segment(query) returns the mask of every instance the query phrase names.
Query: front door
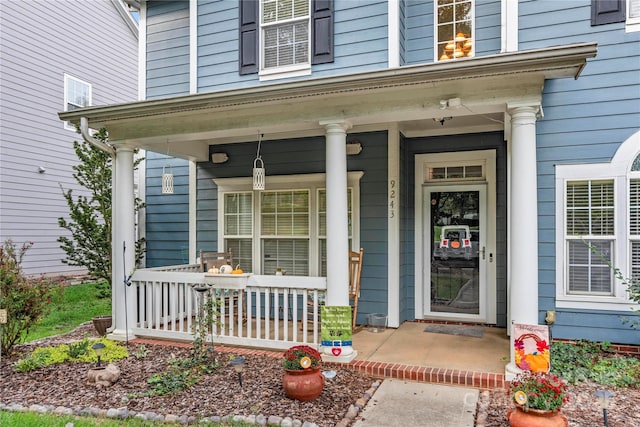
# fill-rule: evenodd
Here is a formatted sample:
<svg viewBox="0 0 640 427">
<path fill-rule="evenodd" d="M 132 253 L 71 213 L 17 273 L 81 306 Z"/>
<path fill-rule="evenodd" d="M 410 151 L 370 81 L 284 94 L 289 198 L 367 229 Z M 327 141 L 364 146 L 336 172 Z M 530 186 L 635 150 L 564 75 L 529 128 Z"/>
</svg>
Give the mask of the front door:
<svg viewBox="0 0 640 427">
<path fill-rule="evenodd" d="M 484 185 L 458 185 L 454 186 L 424 186 L 424 200 L 428 201 L 426 208 L 425 240 L 426 272 L 424 279 L 425 288 L 425 316 L 435 315 L 476 319 L 485 318 L 486 280 L 484 264 L 480 262 L 480 257 L 486 257 L 485 222 L 486 191 Z"/>
<path fill-rule="evenodd" d="M 488 151 L 432 154 L 418 156 L 416 165 L 418 172 L 417 177 L 422 183 L 420 194 L 420 221 L 419 230 L 420 248 L 415 252 L 419 257 L 416 261 L 420 282 L 415 284 L 421 287 L 415 293 L 421 303 L 416 309 L 417 315 L 424 318 L 486 323 L 495 323 L 496 310 L 495 255 L 496 240 L 495 236 L 495 205 L 494 152 Z"/>
</svg>

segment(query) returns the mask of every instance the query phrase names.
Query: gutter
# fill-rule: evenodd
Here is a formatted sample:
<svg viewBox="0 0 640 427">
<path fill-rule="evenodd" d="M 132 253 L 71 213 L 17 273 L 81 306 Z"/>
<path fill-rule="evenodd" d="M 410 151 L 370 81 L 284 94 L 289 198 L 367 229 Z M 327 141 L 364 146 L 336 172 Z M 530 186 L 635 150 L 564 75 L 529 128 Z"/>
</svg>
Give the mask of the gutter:
<svg viewBox="0 0 640 427">
<path fill-rule="evenodd" d="M 472 78 L 511 75 L 527 73 L 541 73 L 548 79 L 570 77 L 577 78 L 585 65 L 587 58 L 595 57 L 597 52 L 597 43 L 578 43 L 573 45 L 559 46 L 438 63 L 423 64 L 336 76 L 323 77 L 283 83 L 276 83 L 175 97 L 96 107 L 90 107 L 59 113 L 61 120 L 77 122 L 81 116 L 87 116 L 95 123 L 104 124 L 113 121 L 200 110 L 227 108 L 237 109 L 244 106 L 286 101 L 296 99 L 336 95 L 348 96 L 357 92 L 369 91 Z"/>
<path fill-rule="evenodd" d="M 80 132 L 85 142 L 114 156 L 115 156 L 116 152 L 112 146 L 105 143 L 104 142 L 92 137 L 89 132 L 89 122 L 87 118 L 83 116 L 80 120 Z"/>
</svg>

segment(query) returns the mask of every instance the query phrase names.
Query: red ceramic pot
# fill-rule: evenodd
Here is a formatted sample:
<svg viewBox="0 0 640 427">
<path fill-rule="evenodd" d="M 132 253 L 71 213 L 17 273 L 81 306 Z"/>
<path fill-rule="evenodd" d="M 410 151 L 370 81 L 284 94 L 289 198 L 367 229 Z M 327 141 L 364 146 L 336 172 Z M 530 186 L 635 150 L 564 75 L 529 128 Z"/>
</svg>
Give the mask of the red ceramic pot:
<svg viewBox="0 0 640 427">
<path fill-rule="evenodd" d="M 316 399 L 322 392 L 324 385 L 325 379 L 320 370 L 320 368 L 309 368 L 311 369 L 297 370 L 285 370 L 283 377 L 283 386 L 286 396 L 292 399 L 303 401 L 310 401 Z"/>
<path fill-rule="evenodd" d="M 520 407 L 516 407 L 515 409 L 510 409 L 507 413 L 507 419 L 512 427 L 568 427 L 568 420 L 566 416 L 558 412 L 530 409 L 524 410 Z"/>
</svg>

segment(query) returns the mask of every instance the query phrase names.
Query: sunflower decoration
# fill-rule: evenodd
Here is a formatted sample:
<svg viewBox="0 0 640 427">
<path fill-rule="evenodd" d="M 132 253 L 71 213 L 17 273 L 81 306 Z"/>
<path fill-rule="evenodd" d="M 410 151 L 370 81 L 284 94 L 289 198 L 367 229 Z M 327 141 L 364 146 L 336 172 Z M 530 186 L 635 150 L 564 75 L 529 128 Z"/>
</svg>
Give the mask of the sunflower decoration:
<svg viewBox="0 0 640 427">
<path fill-rule="evenodd" d="M 527 402 L 528 400 L 527 396 L 525 392 L 521 390 L 514 392 L 514 400 L 516 404 L 524 406 Z"/>
<path fill-rule="evenodd" d="M 304 369 L 306 369 L 310 367 L 312 363 L 311 359 L 307 356 L 300 358 L 300 366 Z"/>
</svg>

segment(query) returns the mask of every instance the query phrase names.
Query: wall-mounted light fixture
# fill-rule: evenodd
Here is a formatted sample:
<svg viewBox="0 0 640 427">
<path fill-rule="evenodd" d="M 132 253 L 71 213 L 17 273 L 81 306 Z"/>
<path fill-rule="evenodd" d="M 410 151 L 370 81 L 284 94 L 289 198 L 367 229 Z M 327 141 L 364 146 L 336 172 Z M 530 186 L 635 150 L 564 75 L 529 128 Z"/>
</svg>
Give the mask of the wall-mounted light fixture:
<svg viewBox="0 0 640 427">
<path fill-rule="evenodd" d="M 361 142 L 357 140 L 352 140 L 354 141 L 348 141 L 346 147 L 346 154 L 350 156 L 360 154 L 362 151 L 362 146 Z"/>
<path fill-rule="evenodd" d="M 219 152 L 215 153 L 211 153 L 211 162 L 215 164 L 221 164 L 226 162 L 230 159 L 229 158 L 228 154 L 224 152 Z"/>
</svg>

